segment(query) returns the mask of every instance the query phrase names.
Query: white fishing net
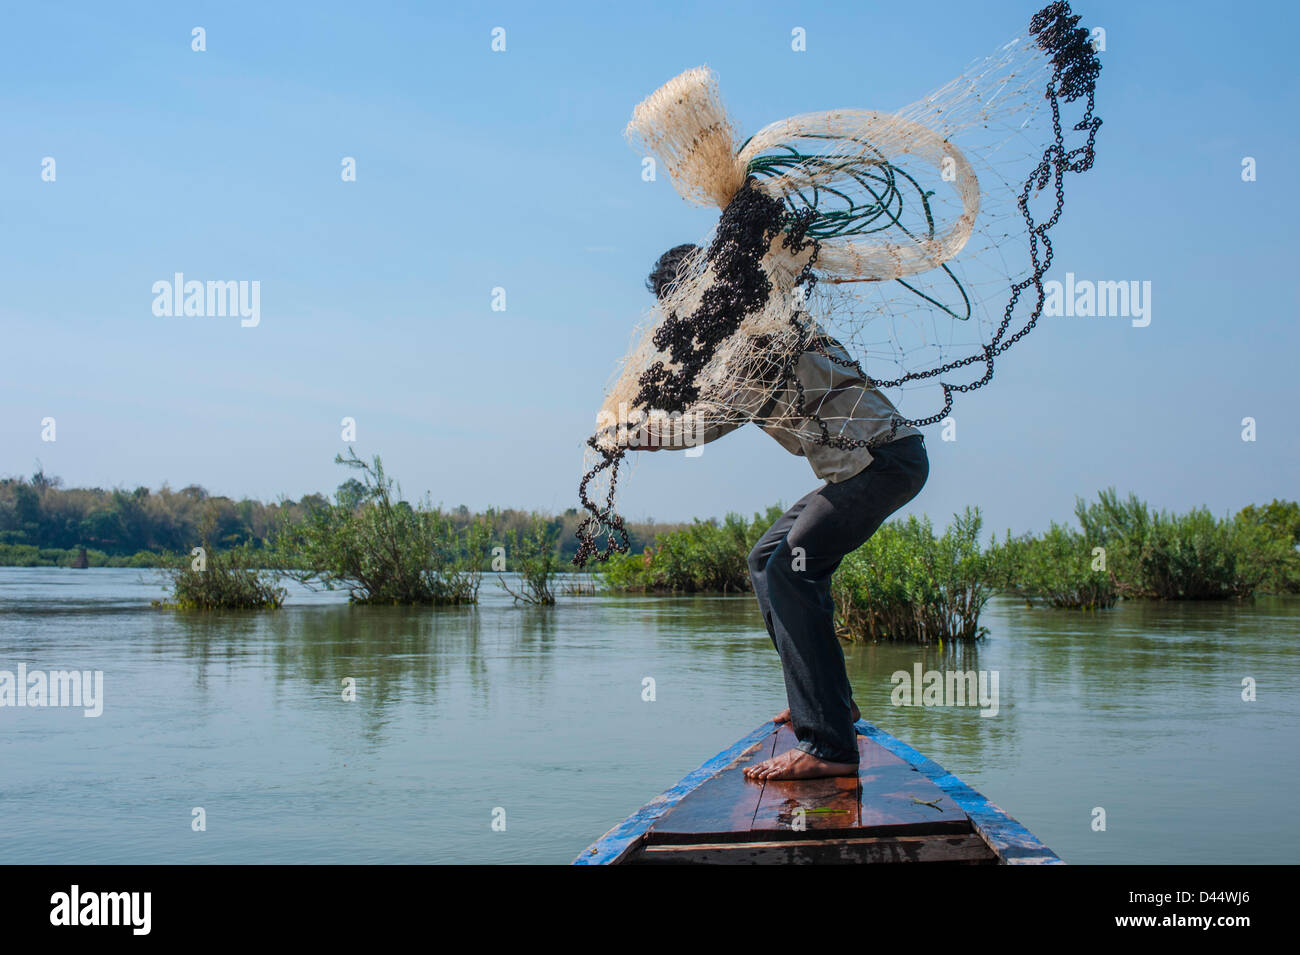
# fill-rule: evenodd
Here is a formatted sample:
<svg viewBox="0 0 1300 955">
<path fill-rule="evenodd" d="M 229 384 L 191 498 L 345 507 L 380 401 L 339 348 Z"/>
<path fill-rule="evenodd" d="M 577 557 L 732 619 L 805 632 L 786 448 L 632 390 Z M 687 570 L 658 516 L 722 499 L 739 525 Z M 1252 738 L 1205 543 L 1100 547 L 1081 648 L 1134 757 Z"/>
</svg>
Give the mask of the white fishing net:
<svg viewBox="0 0 1300 955">
<path fill-rule="evenodd" d="M 701 66 L 671 80 L 636 107 L 626 134 L 635 146 L 658 157 L 682 198 L 724 210 L 716 228 L 677 265 L 676 280 L 663 289 L 608 386 L 591 440 L 580 495 L 589 516 L 580 531 L 579 563 L 627 547 L 613 502 L 620 465 L 627 450 L 653 442 L 684 448 L 744 422 L 757 421 L 770 431 L 789 430 L 843 448 L 889 441 L 898 427 L 932 425 L 950 413 L 954 394 L 980 387 L 992 378 L 994 359 L 1033 327 L 1042 307 L 1042 276 L 1051 261 L 1049 230 L 1061 217 L 1063 174 L 1090 168 L 1098 120 L 1091 114 L 1098 64 L 1086 34 L 1065 3 L 1053 3 L 1034 17 L 1028 31 L 932 94 L 894 113 L 847 108 L 807 114 L 772 123 L 742 143 L 724 110 L 714 73 Z M 852 437 L 857 407 L 805 401 L 793 373 L 801 355 L 813 350 L 893 399 L 900 413 L 870 440 Z M 1078 121 L 1062 126 L 1062 105 L 1081 99 Z M 770 399 L 793 388 L 797 397 L 774 416 Z"/>
</svg>

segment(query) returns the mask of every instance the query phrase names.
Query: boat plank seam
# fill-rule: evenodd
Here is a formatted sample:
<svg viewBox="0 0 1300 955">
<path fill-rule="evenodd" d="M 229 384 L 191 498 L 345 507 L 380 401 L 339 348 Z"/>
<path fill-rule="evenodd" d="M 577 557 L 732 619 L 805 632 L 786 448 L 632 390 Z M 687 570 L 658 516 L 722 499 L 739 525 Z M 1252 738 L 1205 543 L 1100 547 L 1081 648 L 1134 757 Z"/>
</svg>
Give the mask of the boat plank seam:
<svg viewBox="0 0 1300 955">
<path fill-rule="evenodd" d="M 767 779 L 762 779 L 760 786 L 760 792 L 751 815 L 750 826 L 751 831 L 752 831 L 767 788 Z M 773 730 L 771 737 L 772 745 L 772 749 L 769 754 L 769 758 L 774 757 L 779 733 L 779 727 Z"/>
</svg>

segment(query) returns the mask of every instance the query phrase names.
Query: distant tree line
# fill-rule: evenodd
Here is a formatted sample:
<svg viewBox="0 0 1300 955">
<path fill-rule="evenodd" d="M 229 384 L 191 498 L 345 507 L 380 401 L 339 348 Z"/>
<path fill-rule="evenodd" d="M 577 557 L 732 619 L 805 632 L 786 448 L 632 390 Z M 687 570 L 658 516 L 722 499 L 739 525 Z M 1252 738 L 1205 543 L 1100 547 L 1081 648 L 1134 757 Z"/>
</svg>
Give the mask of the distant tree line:
<svg viewBox="0 0 1300 955">
<path fill-rule="evenodd" d="M 0 478 L 0 566 L 74 566 L 84 548 L 89 566 L 165 567 L 200 544 L 201 526 L 208 530 L 209 545 L 217 549 L 248 548 L 255 564 L 277 528 L 303 525 L 309 516 L 336 505 L 350 510 L 359 507 L 369 494 L 365 484 L 353 476 L 338 487 L 332 500 L 318 493 L 271 503 L 213 495 L 196 483 L 175 491 L 165 484 L 159 489 L 64 488 L 62 480 L 38 470 L 32 477 Z M 564 564 L 577 552 L 576 530 L 580 519 L 576 507 L 557 515 L 508 508 L 473 513 L 463 505 L 442 511 L 451 529 L 462 533 L 488 517 L 499 538 L 535 541 L 539 522 L 554 543 L 556 557 Z M 629 539 L 638 551 L 660 533 L 683 525 L 628 522 Z"/>
</svg>

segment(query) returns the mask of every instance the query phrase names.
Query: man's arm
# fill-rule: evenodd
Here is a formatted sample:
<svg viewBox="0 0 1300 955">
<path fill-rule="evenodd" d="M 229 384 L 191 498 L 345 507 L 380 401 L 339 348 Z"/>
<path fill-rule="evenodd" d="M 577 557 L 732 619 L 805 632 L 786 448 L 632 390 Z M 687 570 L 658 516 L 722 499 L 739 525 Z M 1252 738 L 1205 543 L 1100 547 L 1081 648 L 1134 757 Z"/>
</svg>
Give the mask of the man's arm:
<svg viewBox="0 0 1300 955">
<path fill-rule="evenodd" d="M 635 425 L 629 423 L 626 429 L 626 446 L 631 449 L 649 450 L 698 447 L 718 439 L 751 421 L 763 425 L 766 418 L 787 394 L 784 382 L 774 380 L 775 366 L 733 387 L 718 408 L 711 404 L 712 411 L 689 411 L 674 415 L 660 412 L 638 420 Z"/>
<path fill-rule="evenodd" d="M 650 416 L 636 427 L 629 426 L 626 444 L 629 449 L 653 451 L 669 448 L 674 449 L 698 447 L 713 441 L 735 430 L 743 424 L 743 420 L 726 420 L 705 422 L 702 415 L 689 412 L 676 416 L 664 414 Z"/>
</svg>

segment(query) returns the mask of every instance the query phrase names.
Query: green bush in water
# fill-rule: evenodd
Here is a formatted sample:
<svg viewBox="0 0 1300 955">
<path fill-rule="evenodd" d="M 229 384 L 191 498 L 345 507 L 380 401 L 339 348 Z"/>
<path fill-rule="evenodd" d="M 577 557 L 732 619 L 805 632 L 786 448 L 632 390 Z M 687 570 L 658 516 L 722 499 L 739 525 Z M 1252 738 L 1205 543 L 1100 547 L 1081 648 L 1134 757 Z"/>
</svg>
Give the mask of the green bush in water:
<svg viewBox="0 0 1300 955">
<path fill-rule="evenodd" d="M 336 495 L 336 502 L 315 503 L 300 523 L 282 522 L 274 544 L 291 577 L 309 585 L 321 584 L 325 589 L 348 588 L 350 601 L 360 604 L 441 605 L 475 603 L 483 571 L 487 566 L 491 540 L 490 520 L 476 519 L 459 531 L 449 515 L 424 503 L 419 509 L 400 499 L 400 488 L 386 474 L 378 457 L 368 464 L 351 452 L 350 457 L 336 456 L 336 462 L 360 471 L 365 481 L 346 484 L 347 492 Z"/>
<path fill-rule="evenodd" d="M 1080 532 L 1053 522 L 1049 531 L 1040 537 L 1029 535 L 1013 538 L 1009 532 L 1004 542 L 994 545 L 989 554 L 989 584 L 1030 600 L 1035 598 L 1042 599 L 1055 607 L 1083 609 L 1107 608 L 1114 605 L 1120 594 L 1104 560 L 1105 554 L 1095 552 L 1096 545 Z"/>
<path fill-rule="evenodd" d="M 659 535 L 641 554 L 616 554 L 605 564 L 605 583 L 611 590 L 622 591 L 685 593 L 711 592 L 724 593 L 752 591 L 748 568 L 748 555 L 761 536 L 784 512 L 780 506 L 772 506 L 764 515 L 756 514 L 749 522 L 739 514 L 730 513 L 721 522 L 697 520 L 690 526 Z"/>
<path fill-rule="evenodd" d="M 1300 542 L 1300 504 L 1293 501 L 1276 500 L 1264 506 L 1248 505 L 1234 518 L 1236 546 L 1246 574 L 1260 581 L 1258 589 L 1266 593 L 1285 594 L 1300 594 L 1300 551 L 1296 550 Z"/>
<path fill-rule="evenodd" d="M 202 554 L 180 559 L 178 564 L 162 571 L 170 586 L 170 596 L 167 600 L 153 602 L 153 606 L 168 609 L 193 610 L 244 609 L 274 609 L 282 606 L 286 592 L 278 583 L 279 576 L 276 572 L 258 569 L 255 565 L 259 557 L 246 544 L 222 553 L 210 551 L 205 539 Z"/>
<path fill-rule="evenodd" d="M 505 549 L 506 569 L 519 574 L 520 588 L 517 592 L 502 577 L 498 577 L 499 586 L 517 601 L 540 605 L 552 605 L 557 602 L 551 584 L 563 562 L 558 549 L 558 530 L 549 522 L 539 517 L 534 517 L 530 534 L 521 534 L 513 529 L 506 537 L 508 542 Z"/>
<path fill-rule="evenodd" d="M 910 516 L 905 522 L 895 521 L 882 526 L 861 548 L 846 557 L 831 581 L 839 634 L 850 641 L 902 641 L 926 644 L 942 641 L 976 641 L 986 635 L 988 629 L 979 625 L 979 617 L 992 592 L 987 582 L 990 558 L 980 549 L 979 536 L 982 520 L 979 510 L 969 508 L 957 516 L 941 538 L 935 536 L 929 519 Z"/>
<path fill-rule="evenodd" d="M 1088 505 L 1080 501 L 1075 510 L 1086 536 L 1105 549 L 1107 566 L 1121 596 L 1163 599 L 1224 599 L 1250 596 L 1267 575 L 1267 557 L 1263 562 L 1247 553 L 1262 540 L 1259 530 L 1248 523 L 1216 518 L 1204 507 L 1179 515 L 1152 511 L 1133 494 L 1121 502 L 1113 488 L 1099 493 L 1099 500 Z"/>
</svg>

